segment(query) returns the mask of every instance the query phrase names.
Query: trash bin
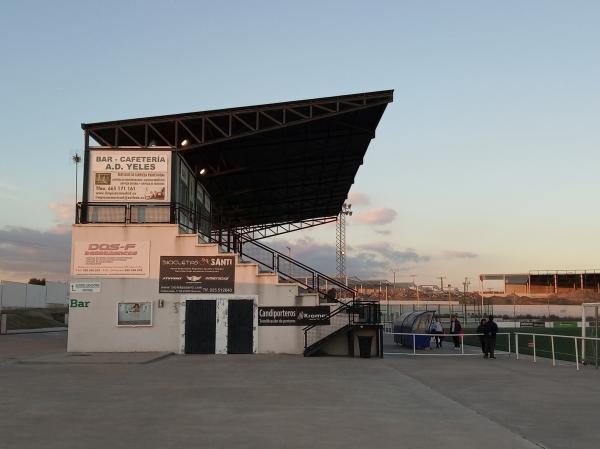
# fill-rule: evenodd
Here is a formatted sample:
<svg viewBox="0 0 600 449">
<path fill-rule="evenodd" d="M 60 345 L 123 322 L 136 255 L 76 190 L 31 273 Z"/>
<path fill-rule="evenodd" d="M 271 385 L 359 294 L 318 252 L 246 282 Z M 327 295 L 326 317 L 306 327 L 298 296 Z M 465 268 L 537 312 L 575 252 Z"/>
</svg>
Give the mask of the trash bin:
<svg viewBox="0 0 600 449">
<path fill-rule="evenodd" d="M 372 336 L 358 336 L 359 349 L 360 357 L 363 358 L 370 358 L 371 356 Z"/>
</svg>

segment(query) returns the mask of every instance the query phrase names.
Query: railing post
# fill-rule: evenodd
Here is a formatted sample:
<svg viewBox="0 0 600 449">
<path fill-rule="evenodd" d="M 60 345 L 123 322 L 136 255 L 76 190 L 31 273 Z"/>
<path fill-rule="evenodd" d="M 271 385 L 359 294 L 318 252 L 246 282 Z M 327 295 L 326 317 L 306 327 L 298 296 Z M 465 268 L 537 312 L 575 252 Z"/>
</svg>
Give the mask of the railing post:
<svg viewBox="0 0 600 449">
<path fill-rule="evenodd" d="M 575 348 L 576 364 L 576 369 L 579 370 L 579 352 L 577 342 L 577 337 L 574 337 Z"/>
<path fill-rule="evenodd" d="M 515 333 L 515 344 L 516 358 L 518 361 L 519 357 L 519 347 L 518 340 L 519 334 L 517 333 Z"/>
<path fill-rule="evenodd" d="M 416 336 L 413 332 L 413 355 L 416 355 Z"/>
<path fill-rule="evenodd" d="M 551 335 L 551 344 L 552 358 L 552 362 L 553 366 L 556 366 L 555 357 L 555 350 L 554 341 L 554 337 L 555 336 Z"/>
<path fill-rule="evenodd" d="M 464 336 L 465 335 L 461 334 L 461 355 L 464 355 Z"/>
<path fill-rule="evenodd" d="M 511 353 L 511 336 L 510 331 L 507 335 L 508 343 L 508 355 L 510 359 Z"/>
<path fill-rule="evenodd" d="M 535 334 L 532 334 L 533 338 L 533 361 L 535 364 L 537 360 L 536 357 L 536 339 Z"/>
</svg>

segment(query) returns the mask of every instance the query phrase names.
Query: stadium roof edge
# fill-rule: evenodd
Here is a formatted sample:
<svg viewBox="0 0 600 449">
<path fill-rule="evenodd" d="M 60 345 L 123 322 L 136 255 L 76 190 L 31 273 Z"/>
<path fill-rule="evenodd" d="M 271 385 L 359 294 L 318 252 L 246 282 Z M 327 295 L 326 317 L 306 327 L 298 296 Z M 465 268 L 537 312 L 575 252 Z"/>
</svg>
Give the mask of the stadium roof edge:
<svg viewBox="0 0 600 449">
<path fill-rule="evenodd" d="M 81 128 L 84 130 L 121 125 L 133 124 L 137 122 L 142 122 L 167 121 L 175 119 L 182 120 L 180 119 L 192 118 L 204 115 L 220 115 L 224 113 L 233 112 L 238 113 L 246 111 L 250 112 L 258 108 L 279 108 L 285 106 L 291 107 L 298 106 L 313 102 L 344 101 L 367 97 L 384 96 L 389 97 L 389 102 L 393 102 L 393 89 L 387 90 L 373 91 L 335 96 L 270 103 L 246 106 L 182 113 L 154 116 L 150 116 L 101 122 L 81 123 Z"/>
</svg>

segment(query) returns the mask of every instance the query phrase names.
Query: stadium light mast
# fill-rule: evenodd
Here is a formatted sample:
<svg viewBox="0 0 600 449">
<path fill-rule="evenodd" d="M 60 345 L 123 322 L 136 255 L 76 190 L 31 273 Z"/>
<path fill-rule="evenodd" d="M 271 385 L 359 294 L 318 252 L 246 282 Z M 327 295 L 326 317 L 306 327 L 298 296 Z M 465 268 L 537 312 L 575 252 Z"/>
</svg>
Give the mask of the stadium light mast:
<svg viewBox="0 0 600 449">
<path fill-rule="evenodd" d="M 344 203 L 338 217 L 336 224 L 336 256 L 337 274 L 340 281 L 348 285 L 345 262 L 346 256 L 346 216 L 352 216 L 351 204 L 347 203 Z"/>
</svg>

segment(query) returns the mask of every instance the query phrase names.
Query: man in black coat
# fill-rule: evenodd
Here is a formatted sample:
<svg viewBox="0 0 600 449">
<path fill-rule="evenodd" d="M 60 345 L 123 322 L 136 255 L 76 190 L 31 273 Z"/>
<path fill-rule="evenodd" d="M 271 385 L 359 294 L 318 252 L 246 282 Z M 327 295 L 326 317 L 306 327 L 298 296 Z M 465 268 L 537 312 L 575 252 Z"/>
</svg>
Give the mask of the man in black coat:
<svg viewBox="0 0 600 449">
<path fill-rule="evenodd" d="M 460 323 L 458 319 L 458 316 L 459 315 L 455 314 L 451 316 L 450 330 L 450 334 L 454 335 L 453 336 L 454 348 L 456 349 L 460 349 L 461 345 L 461 340 L 459 336 L 461 333 L 462 328 Z"/>
<path fill-rule="evenodd" d="M 486 319 L 481 319 L 476 331 L 479 335 L 479 338 L 482 352 L 485 356 L 486 352 L 486 346 L 485 331 L 487 322 Z"/>
<path fill-rule="evenodd" d="M 494 320 L 494 316 L 490 315 L 486 324 L 485 325 L 485 342 L 486 346 L 484 358 L 490 358 L 495 359 L 494 353 L 496 341 L 496 335 L 498 331 L 498 327 Z"/>
</svg>

